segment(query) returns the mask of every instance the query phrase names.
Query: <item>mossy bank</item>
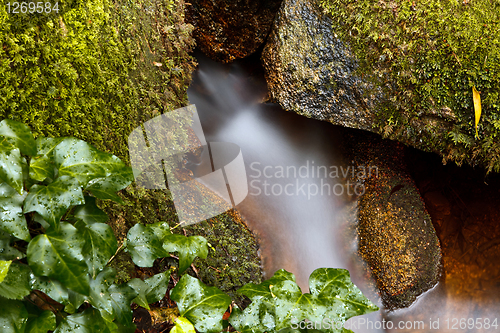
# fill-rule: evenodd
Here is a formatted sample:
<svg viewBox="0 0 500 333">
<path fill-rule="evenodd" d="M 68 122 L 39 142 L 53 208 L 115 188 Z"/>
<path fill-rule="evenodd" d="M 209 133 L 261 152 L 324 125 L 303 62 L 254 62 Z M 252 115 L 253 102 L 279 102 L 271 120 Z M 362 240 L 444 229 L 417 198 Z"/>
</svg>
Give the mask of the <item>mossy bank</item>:
<svg viewBox="0 0 500 333">
<path fill-rule="evenodd" d="M 431 0 L 415 1 L 400 0 L 382 1 L 307 0 L 303 1 L 285 0 L 282 4 L 263 54 L 271 97 L 286 109 L 307 116 L 345 126 L 367 130 L 424 150 L 439 153 L 444 160 L 483 166 L 489 171 L 500 171 L 500 119 L 499 93 L 500 89 L 500 0 L 454 1 Z M 474 87 L 481 93 L 482 112 L 476 138 L 475 117 L 472 93 Z"/>
<path fill-rule="evenodd" d="M 7 5 L 0 8 L 0 118 L 14 119 L 28 124 L 36 136 L 73 136 L 91 143 L 97 148 L 114 154 L 128 163 L 127 139 L 132 130 L 146 121 L 165 112 L 187 105 L 187 91 L 196 62 L 189 54 L 195 45 L 191 35 L 193 27 L 184 21 L 184 0 L 92 0 L 83 2 L 69 1 L 58 1 L 58 11 L 45 14 L 15 14 L 7 12 Z M 205 236 L 213 248 L 206 262 L 195 262 L 203 281 L 230 292 L 247 282 L 260 280 L 260 263 L 256 254 L 257 246 L 251 233 L 246 229 L 237 213 L 231 212 L 188 228 L 186 232 Z M 121 241 L 127 229 L 137 222 L 148 223 L 167 221 L 172 225 L 177 222 L 174 207 L 168 191 L 138 189 L 132 185 L 120 194 L 125 202 L 124 206 L 106 202 L 100 202 L 111 216 L 111 224 Z M 126 261 L 126 253 L 113 261 L 118 268 L 123 280 L 138 274 L 131 263 Z"/>
</svg>

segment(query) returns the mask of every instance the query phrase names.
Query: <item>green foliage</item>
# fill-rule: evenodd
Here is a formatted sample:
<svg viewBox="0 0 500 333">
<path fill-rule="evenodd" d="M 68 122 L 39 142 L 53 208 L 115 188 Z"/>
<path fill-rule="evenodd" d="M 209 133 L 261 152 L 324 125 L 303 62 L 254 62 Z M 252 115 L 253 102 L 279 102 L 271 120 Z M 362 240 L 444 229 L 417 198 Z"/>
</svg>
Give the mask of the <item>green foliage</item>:
<svg viewBox="0 0 500 333">
<path fill-rule="evenodd" d="M 169 256 L 171 251 L 179 254 L 179 274 L 185 271 L 196 257 L 206 258 L 208 251 L 207 241 L 203 237 L 172 234 L 168 223 L 137 224 L 129 230 L 126 241 L 119 247 L 114 234 L 106 223 L 107 215 L 96 206 L 96 198 L 112 198 L 115 191 L 129 185 L 133 178 L 132 170 L 115 156 L 101 152 L 84 142 L 73 138 L 36 140 L 36 148 L 32 156 L 24 155 L 25 149 L 18 149 L 32 136 L 28 128 L 12 121 L 3 120 L 0 124 L 0 129 L 17 128 L 15 136 L 2 136 L 6 149 L 19 152 L 20 158 L 13 161 L 13 168 L 7 168 L 0 187 L 2 198 L 2 210 L 14 209 L 19 216 L 2 215 L 0 221 L 0 255 L 0 323 L 6 332 L 117 332 L 135 332 L 131 302 L 149 309 L 149 305 L 163 298 L 167 290 L 172 270 L 155 275 L 144 281 L 136 278 L 119 285 L 115 283 L 116 270 L 108 265 L 120 248 L 125 248 L 138 266 L 151 266 L 156 259 Z M 228 320 L 242 332 L 270 332 L 290 327 L 293 318 L 314 320 L 322 316 L 334 316 L 343 322 L 353 316 L 377 310 L 352 283 L 346 270 L 319 269 L 312 274 L 310 280 L 311 294 L 302 294 L 292 274 L 280 270 L 273 278 L 258 285 L 249 284 L 240 289 L 241 293 L 253 299 L 251 305 L 243 311 L 236 309 Z M 171 291 L 170 298 L 176 302 L 181 316 L 175 319 L 174 332 L 218 332 L 223 329 L 223 317 L 232 301 L 230 297 L 217 288 L 208 286 L 188 275 L 183 275 Z M 18 191 L 6 182 L 16 177 L 15 172 L 20 172 L 23 183 Z M 97 182 L 110 184 L 97 193 L 92 186 Z M 33 172 L 28 172 L 32 164 L 37 165 Z"/>
<path fill-rule="evenodd" d="M 195 333 L 195 329 L 191 322 L 185 318 L 181 317 L 178 317 L 175 321 L 175 326 L 172 328 L 171 333 Z"/>
<path fill-rule="evenodd" d="M 169 274 L 163 273 L 144 282 L 117 285 L 113 283 L 116 273 L 113 268 L 105 267 L 117 250 L 117 241 L 110 227 L 106 223 L 107 215 L 96 206 L 95 198 L 113 198 L 114 192 L 129 185 L 133 179 L 132 170 L 116 157 L 99 151 L 85 142 L 73 138 L 55 139 L 40 138 L 35 141 L 28 127 L 11 120 L 3 120 L 0 124 L 0 139 L 6 153 L 0 160 L 0 164 L 6 166 L 5 160 L 11 161 L 11 167 L 5 168 L 0 182 L 0 200 L 2 213 L 0 217 L 0 264 L 0 302 L 9 309 L 0 311 L 0 319 L 7 331 L 22 332 L 46 332 L 51 329 L 57 332 L 94 332 L 98 330 L 114 332 L 120 327 L 133 332 L 131 302 L 141 294 L 142 306 L 160 299 L 166 292 Z M 53 312 L 34 306 L 29 300 L 41 293 L 64 306 L 64 311 L 51 307 Z M 81 313 L 77 311 L 85 301 L 92 306 Z M 110 184 L 95 192 L 95 184 Z M 20 186 L 11 179 L 21 179 Z M 16 160 L 10 157 L 8 153 L 15 154 Z M 35 149 L 27 149 L 31 143 Z"/>
<path fill-rule="evenodd" d="M 499 146 L 491 141 L 500 133 L 494 124 L 500 117 L 500 15 L 500 0 L 459 1 L 437 0 L 410 1 L 406 0 L 377 1 L 369 0 L 352 1 L 336 0 L 320 0 L 320 4 L 333 17 L 333 30 L 351 46 L 359 61 L 359 72 L 364 78 L 369 78 L 390 97 L 379 109 L 379 120 L 376 126 L 387 136 L 410 142 L 420 140 L 420 146 L 426 146 L 430 150 L 441 152 L 446 159 L 454 160 L 459 163 L 463 161 L 485 165 L 490 170 L 500 171 L 500 164 L 495 156 Z M 476 87 L 481 94 L 483 115 L 478 127 L 479 139 L 475 140 L 474 115 L 472 87 Z M 421 127 L 428 126 L 427 132 L 439 131 L 431 136 L 437 137 L 433 141 L 421 133 L 416 133 L 411 127 L 417 121 Z M 442 119 L 444 124 L 437 128 L 433 127 L 436 119 Z M 467 139 L 451 140 L 449 133 L 455 137 L 464 135 Z M 387 124 L 390 118 L 393 124 Z"/>
<path fill-rule="evenodd" d="M 172 300 L 176 301 L 180 314 L 191 322 L 199 332 L 218 332 L 222 330 L 222 317 L 231 302 L 231 298 L 214 287 L 209 287 L 205 285 L 198 280 L 188 275 L 184 275 L 180 280 L 172 291 L 170 296 Z"/>
<path fill-rule="evenodd" d="M 343 325 L 349 318 L 379 310 L 374 304 L 362 295 L 361 291 L 350 281 L 349 271 L 343 269 L 321 268 L 316 270 L 310 275 L 309 284 L 310 293 L 303 294 L 295 281 L 295 277 L 290 273 L 284 270 L 277 271 L 271 279 L 265 281 L 258 285 L 248 284 L 238 290 L 251 299 L 252 303 L 243 311 L 236 309 L 233 315 L 229 318 L 230 322 L 238 331 L 244 333 L 265 332 L 275 332 L 292 327 L 305 319 L 315 322 L 322 322 L 326 318 L 331 319 L 330 328 L 325 325 L 319 329 L 326 332 L 344 332 Z"/>
</svg>

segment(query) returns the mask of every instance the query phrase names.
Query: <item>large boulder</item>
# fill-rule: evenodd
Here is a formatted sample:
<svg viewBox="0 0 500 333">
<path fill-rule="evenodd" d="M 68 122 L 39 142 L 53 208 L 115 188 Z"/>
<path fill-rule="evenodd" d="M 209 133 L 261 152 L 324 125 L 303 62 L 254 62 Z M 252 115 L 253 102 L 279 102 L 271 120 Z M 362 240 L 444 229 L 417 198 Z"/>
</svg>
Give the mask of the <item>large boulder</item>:
<svg viewBox="0 0 500 333">
<path fill-rule="evenodd" d="M 186 10 L 186 18 L 195 28 L 193 36 L 196 40 L 197 45 L 204 54 L 214 60 L 226 63 L 238 59 L 243 58 L 255 52 L 264 42 L 269 33 L 276 13 L 282 0 L 241 0 L 237 1 L 227 0 L 193 0 Z"/>
<path fill-rule="evenodd" d="M 420 7 L 403 8 L 408 3 L 399 1 L 384 3 L 373 1 L 373 7 L 381 16 L 372 18 L 370 10 L 355 7 L 368 6 L 367 2 L 340 2 L 332 0 L 284 0 L 277 14 L 273 28 L 263 51 L 262 57 L 269 89 L 269 99 L 280 104 L 288 111 L 343 126 L 371 131 L 423 150 L 439 153 L 443 159 L 485 166 L 490 170 L 500 170 L 500 144 L 494 139 L 500 129 L 498 122 L 498 96 L 495 89 L 499 84 L 500 66 L 490 58 L 500 59 L 500 51 L 494 49 L 500 41 L 477 39 L 475 53 L 465 60 L 460 60 L 454 52 L 464 52 L 463 57 L 469 56 L 460 48 L 454 51 L 443 37 L 455 38 L 457 43 L 468 43 L 477 30 L 473 24 L 456 17 L 449 23 L 471 25 L 470 35 L 453 36 L 453 30 L 445 31 L 440 22 L 428 27 L 429 35 L 419 36 L 427 30 L 419 16 L 411 20 L 403 17 L 427 10 Z M 475 134 L 472 89 L 474 85 L 481 91 L 483 113 L 479 122 L 479 133 Z M 478 44 L 491 45 L 491 49 Z M 478 22 L 485 19 L 477 17 Z"/>
</svg>

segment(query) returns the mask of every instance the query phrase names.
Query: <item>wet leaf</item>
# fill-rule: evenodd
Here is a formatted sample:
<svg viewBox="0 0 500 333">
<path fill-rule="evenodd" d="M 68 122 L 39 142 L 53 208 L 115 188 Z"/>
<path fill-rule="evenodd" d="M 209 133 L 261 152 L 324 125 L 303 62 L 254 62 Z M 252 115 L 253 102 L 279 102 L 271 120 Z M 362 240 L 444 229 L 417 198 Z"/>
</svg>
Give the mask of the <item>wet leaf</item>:
<svg viewBox="0 0 500 333">
<path fill-rule="evenodd" d="M 23 185 L 23 171 L 21 154 L 19 149 L 15 147 L 5 139 L 0 139 L 0 180 L 6 183 L 16 190 L 21 196 L 24 192 Z"/>
<path fill-rule="evenodd" d="M 67 288 L 62 285 L 59 281 L 45 277 L 41 277 L 34 275 L 32 272 L 30 276 L 31 289 L 38 290 L 42 292 L 55 301 L 62 304 L 69 304 L 69 299 L 68 292 Z M 45 297 L 42 295 L 38 295 L 42 298 Z"/>
<path fill-rule="evenodd" d="M 10 264 L 11 266 L 12 261 L 6 261 L 0 260 L 0 284 L 4 280 L 9 270 Z"/>
<path fill-rule="evenodd" d="M 55 164 L 53 158 L 53 151 L 56 146 L 66 138 L 50 138 L 40 137 L 36 139 L 37 155 L 32 158 L 30 162 L 29 171 L 29 176 L 33 179 L 39 181 L 44 181 L 48 177 L 52 179 L 54 178 L 54 174 Z"/>
<path fill-rule="evenodd" d="M 157 274 L 148 279 L 144 281 L 148 285 L 148 290 L 146 296 L 148 305 L 154 303 L 160 300 L 165 296 L 170 278 L 171 270 Z"/>
<path fill-rule="evenodd" d="M 125 202 L 115 193 L 122 189 L 127 187 L 131 183 L 128 178 L 121 177 L 115 173 L 107 178 L 99 178 L 91 180 L 86 188 L 89 191 L 96 197 L 103 200 L 109 199 L 121 204 Z"/>
<path fill-rule="evenodd" d="M 276 284 L 281 281 L 285 281 L 287 280 L 295 282 L 295 276 L 291 273 L 283 269 L 279 269 L 281 270 L 276 271 L 274 275 L 270 279 L 266 280 L 259 284 L 249 283 L 238 289 L 238 293 L 240 293 L 246 296 L 252 300 L 257 300 L 261 298 L 270 297 L 272 296 L 270 289 L 270 286 Z"/>
<path fill-rule="evenodd" d="M 111 333 L 106 322 L 102 317 L 97 309 L 90 307 L 81 313 L 70 315 L 62 319 L 60 324 L 54 332 L 55 333 L 97 333 L 95 332 L 104 333 Z"/>
<path fill-rule="evenodd" d="M 170 333 L 195 333 L 195 331 L 194 327 L 191 322 L 187 319 L 183 317 L 177 317 L 175 321 L 175 326 L 171 329 Z"/>
<path fill-rule="evenodd" d="M 107 214 L 96 206 L 96 200 L 94 197 L 84 196 L 85 204 L 81 205 L 75 207 L 73 214 L 71 217 L 73 219 L 84 222 L 87 224 L 98 223 L 105 223 L 109 218 Z"/>
<path fill-rule="evenodd" d="M 26 296 L 30 294 L 31 288 L 30 281 L 30 277 L 31 269 L 26 265 L 18 263 L 12 263 L 5 278 L 0 284 L 0 296 L 10 299 L 14 299 L 21 300 Z"/>
<path fill-rule="evenodd" d="M 75 225 L 84 241 L 84 243 L 82 251 L 90 273 L 94 279 L 106 265 L 110 258 L 114 255 L 117 250 L 117 240 L 110 226 L 104 223 L 92 223 L 86 224 L 79 220 Z"/>
<path fill-rule="evenodd" d="M 130 306 L 133 300 L 138 294 L 133 288 L 126 284 L 122 284 L 120 285 L 112 285 L 108 290 L 110 294 L 112 301 L 112 305 L 117 322 L 127 327 L 131 327 L 132 323 L 133 313 Z"/>
<path fill-rule="evenodd" d="M 109 321 L 113 321 L 114 319 L 113 299 L 108 291 L 114 280 L 116 275 L 116 271 L 112 268 L 106 267 L 103 271 L 99 273 L 95 280 L 93 279 L 90 280 L 90 294 L 88 298 L 89 303 L 100 311 L 103 318 Z"/>
<path fill-rule="evenodd" d="M 43 218 L 47 222 L 54 228 L 57 230 L 60 219 L 66 212 L 69 206 L 83 204 L 84 200 L 83 193 L 77 180 L 67 176 L 61 176 L 47 186 L 41 185 L 33 185 L 25 201 L 24 212 L 26 213 L 34 211 L 38 212 Z"/>
<path fill-rule="evenodd" d="M 68 304 L 64 307 L 64 311 L 71 314 L 76 313 L 79 307 L 86 301 L 87 297 L 71 289 L 68 289 Z"/>
<path fill-rule="evenodd" d="M 222 330 L 222 318 L 229 305 L 231 302 L 231 298 L 215 287 L 209 287 L 205 285 L 197 279 L 184 274 L 177 284 L 171 292 L 171 299 L 176 302 L 181 315 L 189 320 L 196 328 L 199 332 L 218 332 Z"/>
<path fill-rule="evenodd" d="M 239 292 L 251 298 L 252 302 L 244 311 L 235 308 L 229 319 L 230 323 L 239 331 L 243 333 L 253 333 L 265 331 L 272 332 L 288 328 L 292 325 L 307 319 L 313 322 L 321 322 L 325 318 L 332 320 L 330 329 L 324 328 L 318 330 L 332 332 L 347 332 L 343 327 L 346 320 L 354 316 L 365 314 L 379 310 L 376 306 L 364 296 L 361 292 L 350 280 L 349 272 L 344 269 L 321 268 L 314 271 L 309 278 L 309 285 L 310 293 L 303 294 L 295 281 L 293 275 L 283 270 L 278 271 L 272 278 L 258 285 L 250 284 L 240 288 Z"/>
<path fill-rule="evenodd" d="M 130 254 L 134 263 L 138 266 L 143 267 L 152 267 L 155 259 L 167 256 L 168 255 L 163 248 L 162 244 L 151 227 L 138 223 L 127 232 L 127 250 Z"/>
<path fill-rule="evenodd" d="M 345 269 L 319 268 L 314 271 L 310 276 L 309 283 L 310 292 L 317 297 L 324 303 L 333 305 L 337 303 L 344 313 L 347 319 L 356 316 L 361 315 L 379 310 L 370 300 L 365 297 L 362 293 L 351 281 L 349 271 Z M 343 304 L 338 304 L 338 300 Z"/>
<path fill-rule="evenodd" d="M 229 319 L 229 321 L 233 327 L 237 329 L 238 332 L 247 333 L 274 332 L 276 324 L 275 321 L 275 311 L 274 302 L 267 298 L 262 298 L 253 301 L 243 311 L 237 307 L 234 307 Z"/>
<path fill-rule="evenodd" d="M 34 273 L 39 276 L 45 276 L 57 279 L 66 287 L 85 295 L 89 295 L 89 283 L 88 268 L 86 263 L 82 254 L 82 239 L 78 233 L 77 229 L 70 224 L 66 223 L 61 223 L 60 227 L 61 231 L 58 233 L 51 229 L 45 234 L 38 235 L 29 243 L 27 251 L 28 262 Z"/>
<path fill-rule="evenodd" d="M 60 176 L 66 175 L 73 177 L 78 180 L 85 189 L 91 180 L 99 178 L 106 178 L 112 175 L 112 181 L 116 183 L 115 190 L 119 190 L 129 185 L 133 180 L 133 174 L 131 168 L 127 167 L 118 157 L 98 150 L 89 144 L 81 140 L 74 138 L 65 138 L 54 150 L 54 160 Z"/>
<path fill-rule="evenodd" d="M 207 242 L 206 239 L 200 236 L 192 236 L 188 237 L 181 235 L 175 234 L 171 234 L 164 238 L 163 248 L 168 252 L 178 252 L 179 256 L 179 273 L 184 272 L 191 264 L 196 257 L 199 257 L 203 259 L 206 259 L 208 252 Z"/>
<path fill-rule="evenodd" d="M 148 224 L 148 228 L 151 228 L 157 237 L 160 241 L 164 241 L 165 237 L 172 234 L 170 230 L 170 228 L 167 222 L 159 222 L 152 224 Z"/>
<path fill-rule="evenodd" d="M 49 331 L 53 331 L 56 327 L 56 318 L 55 314 L 51 311 L 45 310 L 47 311 L 39 311 L 41 310 L 36 311 L 36 306 L 34 310 L 29 312 L 29 317 L 26 328 L 26 333 L 46 333 Z"/>
<path fill-rule="evenodd" d="M 24 305 L 21 301 L 10 300 L 0 297 L 0 326 L 2 329 L 2 333 L 21 333 L 25 332 L 26 325 L 28 317 L 28 313 Z"/>
<path fill-rule="evenodd" d="M 149 304 L 146 297 L 148 290 L 149 289 L 147 284 L 142 280 L 137 278 L 135 278 L 131 280 L 126 283 L 135 290 L 138 294 L 132 301 L 133 302 L 138 305 L 149 310 L 150 310 Z"/>
<path fill-rule="evenodd" d="M 6 183 L 0 183 L 0 229 L 20 239 L 27 241 L 31 239 L 28 229 L 27 223 L 22 208 L 23 202 L 27 194 L 20 195 L 16 190 Z"/>
<path fill-rule="evenodd" d="M 479 92 L 476 89 L 474 85 L 472 88 L 473 95 L 473 99 L 475 115 L 475 124 L 476 134 L 476 138 L 478 138 L 478 124 L 480 120 L 481 114 L 481 100 Z"/>
<path fill-rule="evenodd" d="M 0 135 L 9 139 L 13 144 L 19 148 L 22 153 L 26 155 L 33 156 L 37 154 L 37 149 L 35 141 L 31 131 L 29 127 L 22 123 L 9 119 L 5 119 L 0 122 Z"/>
</svg>

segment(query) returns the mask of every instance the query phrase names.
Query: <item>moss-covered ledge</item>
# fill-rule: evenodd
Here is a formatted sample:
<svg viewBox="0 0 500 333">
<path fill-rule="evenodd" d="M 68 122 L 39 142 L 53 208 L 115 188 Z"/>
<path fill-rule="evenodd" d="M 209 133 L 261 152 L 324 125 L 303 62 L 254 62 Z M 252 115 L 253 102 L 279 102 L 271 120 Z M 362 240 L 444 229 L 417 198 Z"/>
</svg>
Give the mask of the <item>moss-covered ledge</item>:
<svg viewBox="0 0 500 333">
<path fill-rule="evenodd" d="M 439 153 L 444 160 L 483 166 L 490 171 L 500 171 L 500 143 L 497 138 L 500 133 L 500 1 L 479 0 L 473 1 L 424 0 L 420 1 L 396 0 L 385 1 L 369 0 L 351 1 L 339 0 L 283 0 L 262 56 L 271 98 L 286 109 L 306 116 L 344 126 L 372 131 L 423 150 Z M 481 93 L 482 113 L 476 136 L 472 90 L 473 86 Z"/>
<path fill-rule="evenodd" d="M 331 17 L 335 31 L 341 39 L 349 45 L 359 61 L 358 73 L 362 73 L 385 92 L 386 100 L 377 107 L 377 120 L 373 127 L 384 136 L 406 142 L 423 149 L 438 152 L 447 160 L 483 165 L 490 171 L 500 171 L 500 144 L 497 138 L 500 132 L 500 0 L 457 1 L 437 0 L 409 1 L 403 0 L 380 1 L 368 0 L 353 1 L 333 0 L 320 0 L 320 4 Z M 478 129 L 479 136 L 475 137 L 475 120 L 472 93 L 472 86 L 481 92 L 482 114 Z"/>
</svg>

